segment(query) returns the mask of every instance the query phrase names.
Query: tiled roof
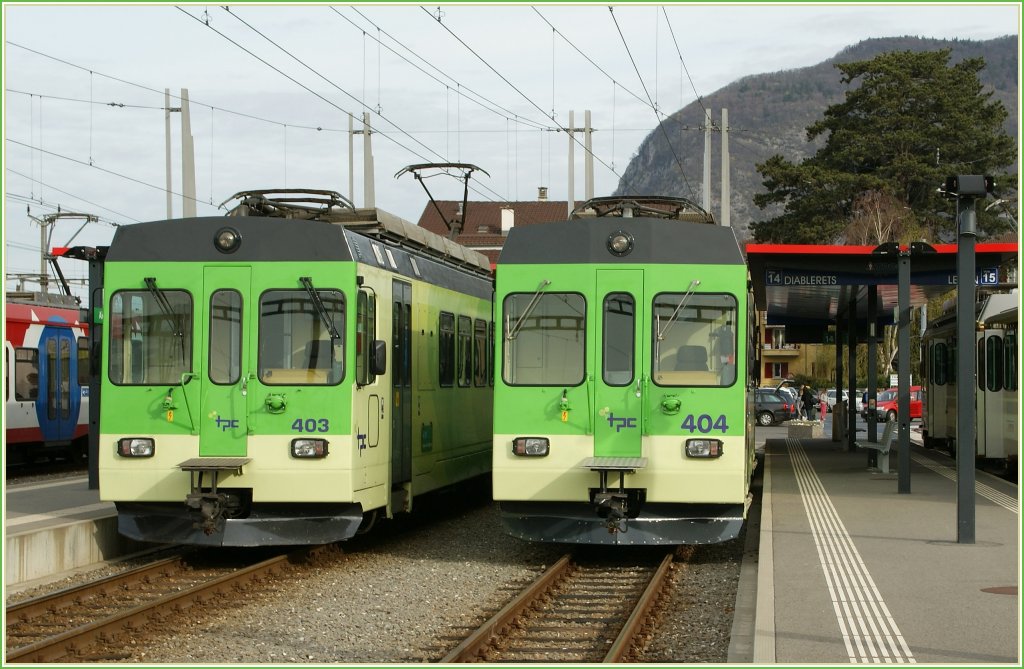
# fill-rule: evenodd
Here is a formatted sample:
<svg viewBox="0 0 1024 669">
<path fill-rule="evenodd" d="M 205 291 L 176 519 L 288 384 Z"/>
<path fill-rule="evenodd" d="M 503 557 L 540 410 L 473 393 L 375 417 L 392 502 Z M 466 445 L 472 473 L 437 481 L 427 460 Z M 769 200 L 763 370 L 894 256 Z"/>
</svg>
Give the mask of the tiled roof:
<svg viewBox="0 0 1024 669">
<path fill-rule="evenodd" d="M 501 209 L 512 209 L 514 213 L 514 226 L 522 226 L 568 219 L 567 201 L 525 201 L 504 203 L 470 201 L 467 205 L 467 217 L 463 227 L 464 233 L 459 235 L 456 241 L 461 244 L 472 247 L 498 245 L 503 244 L 504 238 L 501 234 Z M 418 223 L 421 227 L 446 237 L 449 233 L 447 226 L 432 203 L 426 203 Z M 462 203 L 461 201 L 439 200 L 437 204 L 447 220 L 453 220 Z"/>
</svg>

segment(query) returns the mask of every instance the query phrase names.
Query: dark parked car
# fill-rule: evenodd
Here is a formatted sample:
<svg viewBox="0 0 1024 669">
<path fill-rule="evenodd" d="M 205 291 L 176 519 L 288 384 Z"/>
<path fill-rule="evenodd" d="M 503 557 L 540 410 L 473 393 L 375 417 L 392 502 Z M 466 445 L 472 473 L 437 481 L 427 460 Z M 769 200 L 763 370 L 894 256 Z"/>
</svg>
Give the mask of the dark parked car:
<svg viewBox="0 0 1024 669">
<path fill-rule="evenodd" d="M 797 417 L 796 409 L 787 396 L 774 389 L 768 388 L 762 388 L 755 391 L 755 414 L 758 425 L 767 426 Z"/>
</svg>

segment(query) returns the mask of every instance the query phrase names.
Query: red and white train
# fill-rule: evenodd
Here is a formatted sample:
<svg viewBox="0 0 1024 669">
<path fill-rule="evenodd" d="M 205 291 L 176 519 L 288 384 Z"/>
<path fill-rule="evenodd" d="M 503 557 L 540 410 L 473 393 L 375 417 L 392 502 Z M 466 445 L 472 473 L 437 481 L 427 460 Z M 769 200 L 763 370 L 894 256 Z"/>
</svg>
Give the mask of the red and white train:
<svg viewBox="0 0 1024 669">
<path fill-rule="evenodd" d="M 89 376 L 87 324 L 80 321 L 80 310 L 74 305 L 56 305 L 30 301 L 6 301 L 4 351 L 5 397 L 6 465 L 28 463 L 44 457 L 62 456 L 83 460 L 87 457 L 88 428 Z"/>
</svg>

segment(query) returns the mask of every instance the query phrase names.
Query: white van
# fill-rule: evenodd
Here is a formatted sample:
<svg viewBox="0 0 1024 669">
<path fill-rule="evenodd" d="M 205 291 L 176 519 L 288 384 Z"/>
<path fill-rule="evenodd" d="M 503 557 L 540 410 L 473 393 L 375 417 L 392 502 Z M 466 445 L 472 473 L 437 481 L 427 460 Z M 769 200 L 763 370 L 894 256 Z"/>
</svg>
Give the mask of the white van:
<svg viewBox="0 0 1024 669">
<path fill-rule="evenodd" d="M 834 388 L 826 391 L 826 395 L 827 411 L 831 413 L 836 403 L 836 391 Z M 842 392 L 843 401 L 849 406 L 849 396 L 848 391 L 844 389 Z"/>
</svg>

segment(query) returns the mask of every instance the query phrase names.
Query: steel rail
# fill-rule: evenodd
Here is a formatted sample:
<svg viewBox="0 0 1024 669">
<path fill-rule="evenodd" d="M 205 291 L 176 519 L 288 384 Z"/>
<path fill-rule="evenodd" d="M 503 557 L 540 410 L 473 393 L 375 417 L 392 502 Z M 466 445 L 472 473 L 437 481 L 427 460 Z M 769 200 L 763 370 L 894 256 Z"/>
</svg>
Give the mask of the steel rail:
<svg viewBox="0 0 1024 669">
<path fill-rule="evenodd" d="M 131 634 L 156 615 L 184 610 L 194 605 L 200 605 L 247 582 L 256 581 L 275 572 L 291 559 L 294 555 L 281 555 L 182 591 L 65 632 L 29 645 L 14 649 L 7 653 L 5 662 L 53 662 L 69 656 L 73 657 L 96 641 L 108 642 L 111 638 L 121 634 Z"/>
<path fill-rule="evenodd" d="M 477 660 L 493 638 L 499 635 L 503 627 L 509 625 L 514 618 L 521 614 L 566 573 L 571 563 L 571 556 L 566 554 L 557 561 L 532 584 L 482 625 L 439 662 L 444 663 L 472 662 Z"/>
<path fill-rule="evenodd" d="M 665 585 L 674 557 L 673 552 L 669 552 L 662 561 L 623 627 L 604 658 L 602 663 L 621 663 L 633 645 L 634 640 L 651 611 Z"/>
<path fill-rule="evenodd" d="M 34 618 L 80 600 L 100 595 L 112 587 L 117 588 L 124 584 L 135 584 L 154 577 L 166 576 L 174 570 L 169 569 L 181 564 L 181 556 L 167 558 L 92 582 L 33 598 L 10 606 L 6 608 L 6 620 L 9 626 L 12 622 L 27 622 Z"/>
</svg>

